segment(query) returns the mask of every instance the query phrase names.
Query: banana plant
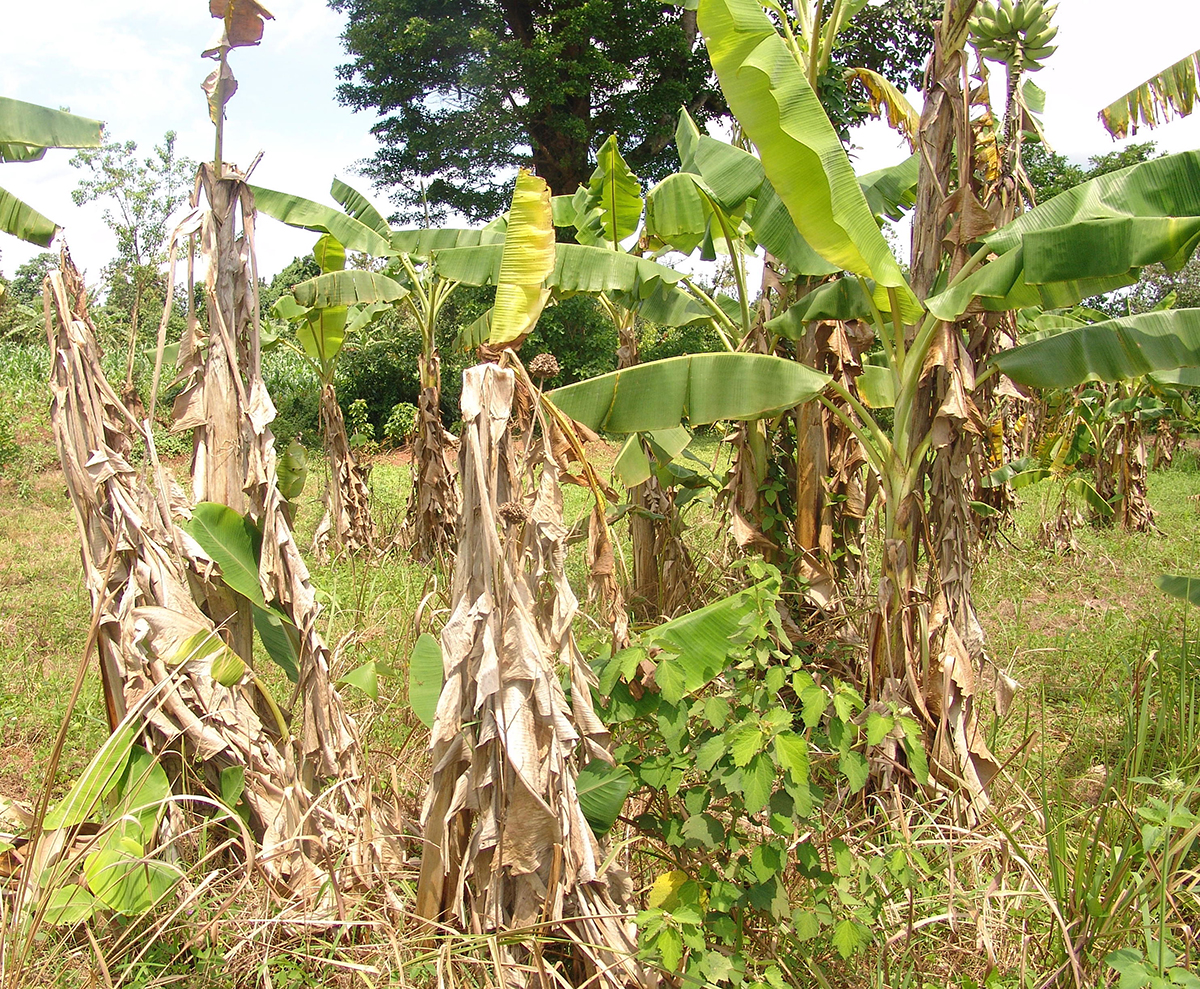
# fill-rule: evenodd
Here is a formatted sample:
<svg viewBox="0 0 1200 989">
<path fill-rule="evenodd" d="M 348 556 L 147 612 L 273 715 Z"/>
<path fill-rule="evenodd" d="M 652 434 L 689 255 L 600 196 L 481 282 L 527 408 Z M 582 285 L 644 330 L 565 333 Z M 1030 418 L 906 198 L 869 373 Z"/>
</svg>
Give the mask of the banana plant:
<svg viewBox="0 0 1200 989">
<path fill-rule="evenodd" d="M 902 277 L 807 78 L 756 0 L 699 0 L 699 22 L 724 93 L 747 138 L 757 147 L 762 167 L 806 242 L 825 259 L 845 269 L 858 284 L 857 311 L 872 322 L 882 347 L 882 370 L 873 376 L 891 398 L 893 427 L 886 431 L 857 391 L 834 379 L 818 400 L 856 437 L 883 493 L 883 547 L 878 604 L 871 621 L 863 680 L 873 701 L 882 697 L 885 684 L 897 685 L 928 728 L 930 747 L 943 778 L 965 780 L 970 792 L 982 795 L 997 764 L 973 730 L 970 660 L 959 629 L 934 617 L 919 590 L 920 559 L 926 550 L 936 563 L 942 534 L 935 530 L 924 540 L 925 467 L 935 447 L 961 431 L 981 428 L 970 397 L 975 384 L 972 366 L 959 358 L 966 345 L 955 323 L 972 306 L 998 312 L 1030 304 L 1071 305 L 1092 292 L 1135 281 L 1141 265 L 1160 260 L 1182 264 L 1200 240 L 1194 233 L 1200 211 L 1200 161 L 1195 153 L 1153 161 L 1095 180 L 1039 206 L 991 234 L 964 239 L 965 262 L 940 276 L 941 288 L 922 305 Z M 934 372 L 948 376 L 944 400 L 932 409 L 918 405 L 923 385 Z M 1162 313 L 1132 319 L 1180 327 L 1188 318 Z"/>
<path fill-rule="evenodd" d="M 49 148 L 99 148 L 103 142 L 103 126 L 100 122 L 68 113 L 0 96 L 0 162 L 26 163 L 41 160 Z M 0 230 L 27 242 L 48 248 L 61 227 L 12 194 L 0 187 Z"/>
<path fill-rule="evenodd" d="M 407 295 L 406 289 L 385 276 L 368 270 L 346 269 L 346 249 L 332 233 L 323 233 L 312 252 L 323 274 L 294 287 L 292 295 L 281 296 L 273 310 L 275 316 L 295 324 L 298 350 L 316 374 L 321 386 L 319 409 L 322 435 L 331 478 L 325 496 L 325 513 L 314 534 L 313 549 L 321 559 L 327 557 L 331 549 L 336 553 L 373 549 L 374 531 L 370 510 L 370 494 L 365 471 L 360 466 L 351 447 L 343 413 L 337 399 L 335 381 L 338 360 L 347 339 L 363 331 L 380 312 Z"/>
</svg>

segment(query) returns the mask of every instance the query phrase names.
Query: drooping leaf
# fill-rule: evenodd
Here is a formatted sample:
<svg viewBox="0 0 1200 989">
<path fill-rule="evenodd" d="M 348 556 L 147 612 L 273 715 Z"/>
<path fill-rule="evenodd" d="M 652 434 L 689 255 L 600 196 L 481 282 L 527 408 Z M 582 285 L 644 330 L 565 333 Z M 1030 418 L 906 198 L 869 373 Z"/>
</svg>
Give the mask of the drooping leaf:
<svg viewBox="0 0 1200 989">
<path fill-rule="evenodd" d="M 45 248 L 49 247 L 60 228 L 57 224 L 6 190 L 0 188 L 0 230 L 22 240 Z"/>
<path fill-rule="evenodd" d="M 221 575 L 226 585 L 260 607 L 267 608 L 259 577 L 262 534 L 254 522 L 225 505 L 213 502 L 200 502 L 192 509 L 192 519 L 183 526 L 221 570 Z"/>
<path fill-rule="evenodd" d="M 623 433 L 676 427 L 686 419 L 693 426 L 729 419 L 758 418 L 793 407 L 818 395 L 828 383 L 829 377 L 795 362 L 768 355 L 742 354 L 699 354 L 646 363 L 556 389 L 547 396 L 563 412 L 594 430 Z"/>
<path fill-rule="evenodd" d="M 875 216 L 899 221 L 909 207 L 915 205 L 919 171 L 920 155 L 914 154 L 899 164 L 860 175 L 858 180 L 870 208 Z"/>
<path fill-rule="evenodd" d="M 765 328 L 770 332 L 791 340 L 801 340 L 805 334 L 808 322 L 815 320 L 873 320 L 871 301 L 859 280 L 853 276 L 830 280 L 799 299 L 779 316 L 767 321 Z M 868 288 L 873 288 L 872 283 L 868 282 Z"/>
<path fill-rule="evenodd" d="M 353 305 L 366 305 L 379 302 L 390 303 L 401 300 L 409 293 L 399 282 L 383 274 L 357 269 L 349 269 L 330 272 L 298 283 L 291 289 L 299 306 L 315 308 L 346 307 Z"/>
<path fill-rule="evenodd" d="M 1175 598 L 1187 601 L 1196 606 L 1200 606 L 1200 577 L 1193 577 L 1173 575 L 1161 575 L 1155 579 L 1155 585 L 1161 590 Z"/>
<path fill-rule="evenodd" d="M 300 643 L 298 630 L 289 618 L 274 606 L 265 608 L 253 603 L 252 608 L 254 625 L 270 658 L 283 669 L 291 683 L 298 683 L 299 677 Z"/>
<path fill-rule="evenodd" d="M 503 244 L 505 237 L 504 231 L 488 227 L 478 229 L 435 228 L 423 229 L 399 229 L 391 231 L 390 241 L 394 251 L 420 258 L 430 257 L 434 252 L 449 249 Z"/>
<path fill-rule="evenodd" d="M 1054 309 L 1068 307 L 1087 297 L 1135 282 L 1143 266 L 1161 261 L 1172 272 L 1182 267 L 1200 241 L 1200 150 L 1148 160 L 1092 179 L 1052 198 L 980 240 L 981 245 L 998 256 L 954 286 L 927 300 L 928 309 L 941 319 L 954 320 L 976 299 L 988 311 L 1030 308 Z"/>
<path fill-rule="evenodd" d="M 1136 378 L 1150 373 L 1200 365 L 1200 309 L 1181 309 L 1145 313 L 1080 326 L 1017 347 L 994 356 L 991 362 L 1016 382 L 1039 387 L 1070 387 L 1087 380 L 1118 381 Z"/>
<path fill-rule="evenodd" d="M 122 834 L 131 837 L 145 845 L 152 839 L 159 820 L 171 795 L 171 788 L 167 775 L 158 758 L 139 745 L 134 745 L 117 789 L 121 798 L 113 816 L 133 818 L 120 830 Z"/>
<path fill-rule="evenodd" d="M 233 650 L 226 647 L 222 649 L 213 656 L 211 666 L 211 673 L 213 680 L 222 686 L 228 688 L 235 686 L 242 681 L 246 674 L 247 668 L 245 662 Z"/>
<path fill-rule="evenodd" d="M 544 180 L 523 169 L 518 173 L 502 254 L 491 323 L 490 343 L 497 345 L 513 342 L 530 333 L 551 294 L 544 284 L 555 267 L 555 239 L 548 186 Z"/>
<path fill-rule="evenodd" d="M 593 760 L 581 769 L 576 780 L 576 790 L 583 813 L 594 833 L 599 836 L 606 834 L 615 824 L 634 781 L 631 771 L 626 766 L 612 766 L 600 760 Z"/>
<path fill-rule="evenodd" d="M 99 148 L 103 142 L 103 126 L 101 122 L 66 112 L 5 97 L 0 97 L 0 145 L 14 145 L 41 148 Z M 16 160 L 30 160 L 24 157 Z"/>
<path fill-rule="evenodd" d="M 647 481 L 652 473 L 650 464 L 639 434 L 634 433 L 628 437 L 613 464 L 613 470 L 627 488 L 632 488 Z"/>
<path fill-rule="evenodd" d="M 251 185 L 256 209 L 288 225 L 331 235 L 346 248 L 379 257 L 395 254 L 389 239 L 367 225 L 341 211 L 298 196 Z"/>
<path fill-rule="evenodd" d="M 921 311 L 869 208 L 838 138 L 807 79 L 757 0 L 701 0 L 698 17 L 712 63 L 732 112 L 759 151 L 766 176 L 785 205 L 802 237 L 828 262 L 877 281 L 877 298 L 885 301 L 889 287 L 901 298 L 906 321 L 915 321 Z"/>
<path fill-rule="evenodd" d="M 48 811 L 43 822 L 44 831 L 53 831 L 78 825 L 95 813 L 103 797 L 116 787 L 125 769 L 138 729 L 133 719 L 126 719 L 103 744 L 60 802 Z"/>
<path fill-rule="evenodd" d="M 1196 103 L 1200 73 L 1200 50 L 1184 57 L 1124 95 L 1099 112 L 1100 122 L 1115 140 L 1136 134 L 1140 125 L 1151 129 L 1176 117 L 1184 117 L 1191 113 Z"/>
<path fill-rule="evenodd" d="M 426 727 L 432 728 L 444 677 L 442 654 L 438 640 L 428 633 L 423 633 L 416 642 L 409 659 L 408 674 L 408 690 L 409 704 L 413 712 Z"/>
<path fill-rule="evenodd" d="M 875 409 L 890 408 L 894 407 L 897 395 L 897 380 L 892 368 L 871 364 L 864 364 L 856 383 L 860 396 L 867 407 Z"/>
<path fill-rule="evenodd" d="M 374 230 L 382 237 L 390 239 L 392 232 L 386 220 L 365 197 L 350 186 L 335 177 L 332 181 L 331 195 L 351 217 Z"/>
<path fill-rule="evenodd" d="M 251 46 L 259 44 L 263 35 L 265 20 L 274 19 L 273 15 L 256 0 L 210 0 L 210 12 L 212 17 L 224 20 L 221 46 L 234 47 Z M 211 49 L 203 53 L 203 57 L 212 57 L 220 49 Z"/>
<path fill-rule="evenodd" d="M 862 84 L 868 95 L 867 105 L 871 114 L 876 117 L 885 118 L 889 126 L 904 136 L 911 148 L 915 149 L 917 133 L 920 125 L 920 116 L 897 87 L 881 74 L 864 67 L 846 69 L 845 78 L 847 82 L 856 81 Z"/>
</svg>

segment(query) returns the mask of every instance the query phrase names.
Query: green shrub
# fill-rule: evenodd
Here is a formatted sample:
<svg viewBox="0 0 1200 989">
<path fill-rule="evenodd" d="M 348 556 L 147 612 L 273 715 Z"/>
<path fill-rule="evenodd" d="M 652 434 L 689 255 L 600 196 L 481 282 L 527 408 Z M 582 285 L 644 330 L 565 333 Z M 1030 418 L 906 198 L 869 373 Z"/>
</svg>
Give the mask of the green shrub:
<svg viewBox="0 0 1200 989">
<path fill-rule="evenodd" d="M 400 402 L 394 406 L 383 428 L 383 435 L 397 445 L 402 445 L 411 439 L 416 430 L 418 410 L 415 405 L 405 402 Z"/>
</svg>

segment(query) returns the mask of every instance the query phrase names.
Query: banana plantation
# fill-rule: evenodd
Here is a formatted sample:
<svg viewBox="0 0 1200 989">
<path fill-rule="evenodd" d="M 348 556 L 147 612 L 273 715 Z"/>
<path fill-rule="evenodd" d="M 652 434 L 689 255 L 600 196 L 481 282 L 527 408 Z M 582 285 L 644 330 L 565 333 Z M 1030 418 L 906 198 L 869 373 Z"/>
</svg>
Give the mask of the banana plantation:
<svg viewBox="0 0 1200 989">
<path fill-rule="evenodd" d="M 1034 180 L 1046 95 L 1031 79 L 1056 54 L 1056 8 L 1037 0 L 931 3 L 915 95 L 852 55 L 866 0 L 697 0 L 663 8 L 704 62 L 713 100 L 677 101 L 661 141 L 673 167 L 632 166 L 641 137 L 596 132 L 577 188 L 523 166 L 503 174 L 505 209 L 475 224 L 399 223 L 365 186 L 281 190 L 257 184 L 254 163 L 224 160 L 234 70 L 272 45 L 273 16 L 255 0 L 210 0 L 218 36 L 203 87 L 215 142 L 195 167 L 164 239 L 131 268 L 132 318 L 117 332 L 52 220 L 0 188 L 0 227 L 55 254 L 10 323 L 0 387 L 16 418 L 0 418 L 1 536 L 38 595 L 5 589 L 0 718 L 11 761 L 0 762 L 0 986 L 693 987 L 1200 987 L 1200 698 L 1192 665 L 1198 568 L 1200 313 L 1176 290 L 1135 308 L 1145 272 L 1186 273 L 1200 240 L 1200 151 L 1141 157 L 1043 198 Z M 99 121 L 0 96 L 0 161 L 33 170 L 49 148 L 105 148 Z M 1200 53 L 1170 67 L 1100 113 L 1117 137 L 1192 112 Z M 908 148 L 890 167 L 858 173 L 846 149 L 844 99 L 890 125 Z M 376 383 L 344 397 L 365 354 L 387 353 L 412 396 L 369 422 Z M 312 232 L 288 282 L 261 277 L 255 240 L 271 225 Z M 307 437 L 283 425 L 302 400 L 313 416 Z M 575 355 L 599 339 L 613 345 L 585 371 Z M 39 610 L 61 624 L 26 639 Z"/>
</svg>

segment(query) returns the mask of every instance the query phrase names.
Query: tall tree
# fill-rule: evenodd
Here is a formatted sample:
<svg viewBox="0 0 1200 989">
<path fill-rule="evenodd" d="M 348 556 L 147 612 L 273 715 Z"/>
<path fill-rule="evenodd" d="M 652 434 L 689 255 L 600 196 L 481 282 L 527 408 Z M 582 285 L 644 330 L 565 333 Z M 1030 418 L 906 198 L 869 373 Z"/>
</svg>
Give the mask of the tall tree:
<svg viewBox="0 0 1200 989">
<path fill-rule="evenodd" d="M 696 30 L 695 12 L 668 0 L 329 0 L 330 6 L 349 15 L 343 41 L 351 60 L 340 68 L 339 100 L 357 110 L 376 109 L 382 117 L 372 130 L 382 144 L 365 169 L 378 186 L 393 186 L 392 199 L 403 222 L 440 221 L 452 209 L 475 221 L 496 217 L 505 207 L 513 168 L 530 164 L 556 194 L 571 194 L 590 177 L 595 151 L 610 134 L 617 134 L 629 166 L 645 179 L 656 182 L 678 165 L 671 139 L 681 105 L 700 125 L 725 113 L 725 102 L 713 79 Z M 863 22 L 837 37 L 830 70 L 819 82 L 831 101 L 842 104 L 836 116 L 843 135 L 867 113 L 848 90 L 841 65 L 865 66 L 903 88 L 913 82 L 930 44 L 932 0 L 889 0 L 860 12 Z M 861 0 L 845 6 L 863 8 Z"/>
</svg>

